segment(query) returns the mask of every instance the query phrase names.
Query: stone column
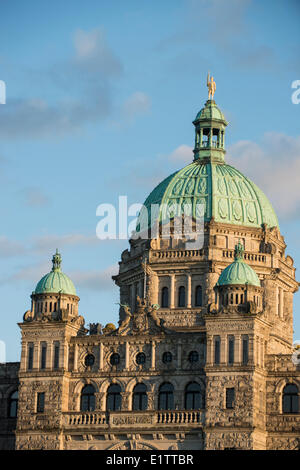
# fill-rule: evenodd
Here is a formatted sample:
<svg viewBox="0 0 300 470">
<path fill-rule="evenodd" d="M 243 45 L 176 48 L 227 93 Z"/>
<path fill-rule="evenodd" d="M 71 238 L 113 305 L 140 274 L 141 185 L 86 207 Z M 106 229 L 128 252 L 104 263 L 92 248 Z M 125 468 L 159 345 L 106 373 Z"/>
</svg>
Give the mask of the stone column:
<svg viewBox="0 0 300 470">
<path fill-rule="evenodd" d="M 235 338 L 235 344 L 234 361 L 236 363 L 242 363 L 242 348 L 241 343 L 242 345 L 241 335 L 236 335 Z"/>
<path fill-rule="evenodd" d="M 129 368 L 129 344 L 127 341 L 125 344 L 125 370 L 128 370 Z"/>
<path fill-rule="evenodd" d="M 182 366 L 182 344 L 179 340 L 177 347 L 177 369 L 179 369 L 180 370 Z"/>
<path fill-rule="evenodd" d="M 77 372 L 78 368 L 78 346 L 75 342 L 74 347 L 74 364 L 73 368 L 74 372 Z"/>
<path fill-rule="evenodd" d="M 212 364 L 213 360 L 213 340 L 212 336 L 208 336 L 207 338 L 207 342 L 206 349 L 207 347 L 206 356 L 207 365 L 208 365 Z"/>
<path fill-rule="evenodd" d="M 155 341 L 152 341 L 151 344 L 151 369 L 154 370 L 155 370 L 156 364 L 156 346 Z"/>
<path fill-rule="evenodd" d="M 52 342 L 48 342 L 47 344 L 46 361 L 46 369 L 52 369 L 53 367 L 53 359 L 54 343 Z"/>
<path fill-rule="evenodd" d="M 192 285 L 191 279 L 192 281 L 191 274 L 187 274 L 187 308 L 191 308 L 192 304 L 192 288 L 191 283 Z"/>
<path fill-rule="evenodd" d="M 100 343 L 99 354 L 99 370 L 103 370 L 103 343 Z"/>
<path fill-rule="evenodd" d="M 170 279 L 171 277 L 170 290 L 170 307 L 172 310 L 175 306 L 175 274 L 171 274 Z"/>
<path fill-rule="evenodd" d="M 249 363 L 254 363 L 255 360 L 254 355 L 255 357 L 254 350 L 254 339 L 252 335 L 250 336 L 249 337 L 249 353 L 248 355 Z"/>
</svg>

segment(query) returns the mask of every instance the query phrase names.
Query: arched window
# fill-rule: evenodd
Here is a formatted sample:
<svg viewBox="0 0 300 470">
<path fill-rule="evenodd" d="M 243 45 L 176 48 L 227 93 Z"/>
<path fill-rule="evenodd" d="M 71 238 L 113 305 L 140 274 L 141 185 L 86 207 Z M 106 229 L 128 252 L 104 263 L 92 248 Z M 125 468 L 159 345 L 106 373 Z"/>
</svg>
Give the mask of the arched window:
<svg viewBox="0 0 300 470">
<path fill-rule="evenodd" d="M 113 353 L 110 357 L 110 364 L 113 365 L 118 365 L 120 362 L 120 357 L 118 353 Z"/>
<path fill-rule="evenodd" d="M 196 286 L 195 295 L 195 306 L 197 307 L 202 306 L 202 287 L 203 286 L 200 285 Z"/>
<path fill-rule="evenodd" d="M 197 351 L 191 351 L 189 354 L 188 359 L 190 363 L 194 363 L 199 361 L 199 355 Z"/>
<path fill-rule="evenodd" d="M 184 286 L 180 286 L 178 292 L 178 307 L 185 307 L 186 303 L 185 298 L 185 288 Z"/>
<path fill-rule="evenodd" d="M 204 398 L 202 392 L 201 387 L 198 383 L 194 382 L 190 382 L 186 387 L 185 392 L 185 409 L 189 410 L 196 409 L 200 409 L 204 408 Z"/>
<path fill-rule="evenodd" d="M 172 384 L 168 383 L 165 383 L 160 386 L 159 390 L 159 394 L 158 407 L 161 410 L 169 410 L 174 409 L 174 388 Z"/>
<path fill-rule="evenodd" d="M 134 387 L 133 394 L 133 402 L 132 409 L 135 410 L 146 410 L 148 404 L 147 389 L 145 385 L 146 384 L 138 384 Z"/>
<path fill-rule="evenodd" d="M 107 402 L 106 407 L 107 411 L 119 411 L 121 408 L 122 399 L 121 394 L 121 387 L 117 384 L 113 384 L 108 388 L 107 393 Z"/>
<path fill-rule="evenodd" d="M 168 287 L 163 287 L 161 295 L 161 307 L 164 308 L 168 308 L 169 306 L 169 292 Z"/>
<path fill-rule="evenodd" d="M 146 360 L 146 355 L 142 352 L 141 352 L 136 355 L 136 363 L 139 365 L 145 364 Z"/>
<path fill-rule="evenodd" d="M 173 358 L 172 355 L 172 353 L 167 351 L 168 352 L 164 352 L 162 358 L 163 363 L 168 364 L 166 363 L 171 363 Z"/>
<path fill-rule="evenodd" d="M 13 391 L 15 392 L 12 392 L 9 398 L 9 403 L 8 416 L 11 418 L 15 418 L 17 417 L 18 401 L 18 391 Z"/>
<path fill-rule="evenodd" d="M 94 411 L 95 409 L 95 390 L 93 386 L 91 385 L 87 385 L 83 387 L 81 394 L 81 403 L 80 410 L 83 411 Z"/>
<path fill-rule="evenodd" d="M 294 384 L 289 384 L 284 387 L 283 392 L 283 403 L 282 405 L 283 413 L 298 413 L 299 411 L 299 404 L 298 387 Z"/>
</svg>

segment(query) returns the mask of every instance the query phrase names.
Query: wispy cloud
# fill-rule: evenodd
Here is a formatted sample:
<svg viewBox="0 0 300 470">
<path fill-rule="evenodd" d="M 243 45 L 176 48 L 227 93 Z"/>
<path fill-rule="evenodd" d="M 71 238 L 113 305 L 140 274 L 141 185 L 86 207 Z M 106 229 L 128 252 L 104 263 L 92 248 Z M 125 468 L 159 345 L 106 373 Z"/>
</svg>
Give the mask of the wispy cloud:
<svg viewBox="0 0 300 470">
<path fill-rule="evenodd" d="M 114 265 L 106 268 L 102 270 L 92 270 L 88 271 L 79 270 L 73 271 L 69 273 L 70 278 L 72 279 L 76 287 L 86 289 L 101 291 L 105 291 L 110 290 L 114 288 L 114 283 L 111 276 L 118 274 L 118 265 Z"/>
<path fill-rule="evenodd" d="M 37 208 L 44 207 L 48 205 L 49 203 L 49 199 L 40 188 L 34 187 L 27 187 L 29 188 L 25 188 L 19 192 L 23 200 L 24 204 L 30 207 Z"/>
<path fill-rule="evenodd" d="M 64 63 L 57 64 L 50 66 L 48 70 L 37 71 L 35 75 L 42 75 L 50 82 L 48 88 L 56 99 L 50 101 L 43 97 L 21 98 L 10 98 L 0 111 L 0 137 L 6 138 L 19 137 L 25 138 L 57 137 L 76 131 L 81 128 L 83 124 L 106 118 L 112 111 L 112 89 L 114 81 L 122 75 L 122 64 L 107 43 L 104 31 L 100 29 L 89 31 L 77 30 L 73 36 L 74 55 Z M 63 94 L 64 98 L 59 98 Z"/>
<path fill-rule="evenodd" d="M 151 102 L 150 98 L 146 93 L 139 91 L 135 92 L 126 99 L 123 105 L 123 114 L 125 119 L 133 120 L 137 115 L 146 113 L 150 110 L 151 106 Z"/>
<path fill-rule="evenodd" d="M 18 256 L 22 254 L 24 254 L 25 250 L 24 246 L 20 243 L 14 240 L 12 240 L 5 236 L 0 236 L 0 258 L 5 258 L 14 256 Z"/>
</svg>

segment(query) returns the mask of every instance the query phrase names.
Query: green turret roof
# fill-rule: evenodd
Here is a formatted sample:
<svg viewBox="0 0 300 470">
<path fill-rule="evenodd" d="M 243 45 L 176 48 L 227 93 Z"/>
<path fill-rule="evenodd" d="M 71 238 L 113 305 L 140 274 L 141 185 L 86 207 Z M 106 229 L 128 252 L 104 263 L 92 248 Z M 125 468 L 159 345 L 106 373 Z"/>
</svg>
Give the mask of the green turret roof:
<svg viewBox="0 0 300 470">
<path fill-rule="evenodd" d="M 217 283 L 217 286 L 232 285 L 251 285 L 259 287 L 261 285 L 258 277 L 256 273 L 244 260 L 244 248 L 239 241 L 235 248 L 235 261 L 224 269 L 221 274 Z"/>
<path fill-rule="evenodd" d="M 53 266 L 52 271 L 44 276 L 38 283 L 36 287 L 34 292 L 35 294 L 54 293 L 62 293 L 72 295 L 77 295 L 75 287 L 71 279 L 65 274 L 61 270 L 61 256 L 58 252 L 57 249 L 52 259 Z"/>
<path fill-rule="evenodd" d="M 205 121 L 214 120 L 218 120 L 223 121 L 227 124 L 225 117 L 221 110 L 219 109 L 214 100 L 208 100 L 205 105 L 198 113 L 195 119 L 194 124 L 199 120 Z"/>
</svg>

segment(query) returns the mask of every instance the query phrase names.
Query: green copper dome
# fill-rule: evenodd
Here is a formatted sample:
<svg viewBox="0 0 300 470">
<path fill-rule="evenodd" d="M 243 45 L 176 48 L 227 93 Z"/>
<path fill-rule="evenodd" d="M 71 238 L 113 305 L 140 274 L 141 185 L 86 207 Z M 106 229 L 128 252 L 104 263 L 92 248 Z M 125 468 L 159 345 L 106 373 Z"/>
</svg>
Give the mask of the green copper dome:
<svg viewBox="0 0 300 470">
<path fill-rule="evenodd" d="M 251 285 L 259 287 L 261 286 L 259 279 L 256 273 L 244 260 L 244 250 L 243 246 L 239 243 L 235 248 L 235 261 L 224 269 L 221 274 L 217 283 L 217 286 L 232 285 Z"/>
<path fill-rule="evenodd" d="M 208 100 L 198 114 L 194 122 L 195 132 L 194 162 L 174 173 L 161 182 L 148 196 L 140 213 L 137 223 L 137 232 L 142 232 L 153 225 L 152 221 L 166 222 L 172 218 L 183 214 L 197 218 L 204 214 L 204 221 L 208 222 L 213 218 L 217 222 L 253 227 L 261 227 L 263 223 L 271 227 L 279 227 L 278 220 L 270 202 L 261 190 L 250 180 L 235 168 L 225 163 L 225 128 L 227 124 L 223 114 L 216 105 L 214 100 Z"/>
<path fill-rule="evenodd" d="M 160 223 L 167 219 L 169 214 L 177 216 L 190 210 L 192 216 L 200 215 L 200 203 L 203 207 L 205 223 L 213 218 L 217 222 L 226 223 L 251 227 L 261 227 L 262 224 L 266 224 L 270 227 L 279 227 L 278 220 L 270 202 L 261 190 L 250 180 L 239 171 L 230 165 L 212 162 L 202 163 L 201 160 L 197 160 L 163 180 L 150 194 L 144 204 L 146 210 L 141 210 L 137 225 L 137 231 L 145 231 L 148 218 L 148 225 L 151 226 L 150 210 L 152 205 L 158 205 L 158 211 L 157 216 Z M 171 213 L 174 207 L 177 213 Z"/>
<path fill-rule="evenodd" d="M 52 271 L 44 276 L 38 283 L 36 287 L 34 292 L 35 294 L 54 293 L 62 293 L 72 295 L 77 295 L 75 287 L 73 283 L 69 277 L 61 271 L 61 257 L 57 249 L 56 252 L 52 259 L 53 266 Z"/>
<path fill-rule="evenodd" d="M 198 113 L 195 119 L 194 123 L 195 123 L 199 120 L 205 121 L 206 120 L 218 120 L 223 121 L 227 124 L 226 120 L 223 113 L 222 112 L 217 106 L 214 100 L 208 100 L 208 101 L 205 106 Z"/>
</svg>

